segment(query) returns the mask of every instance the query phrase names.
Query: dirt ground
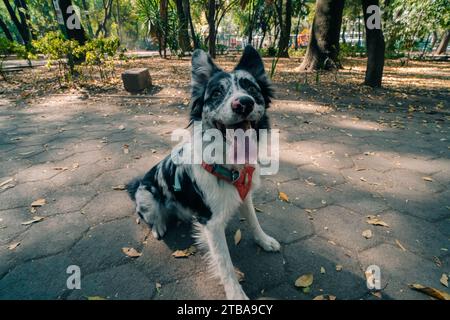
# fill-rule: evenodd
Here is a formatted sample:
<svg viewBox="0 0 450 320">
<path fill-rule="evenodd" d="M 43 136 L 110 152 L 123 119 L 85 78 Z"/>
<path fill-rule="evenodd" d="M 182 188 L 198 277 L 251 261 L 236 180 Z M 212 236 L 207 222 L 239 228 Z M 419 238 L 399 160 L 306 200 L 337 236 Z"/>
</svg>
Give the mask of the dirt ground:
<svg viewBox="0 0 450 320">
<path fill-rule="evenodd" d="M 282 243 L 281 253 L 265 253 L 252 242 L 247 225 L 237 217 L 231 221 L 227 234 L 233 262 L 244 274 L 243 288 L 250 298 L 310 299 L 326 293 L 341 299 L 428 299 L 426 295 L 410 289 L 407 284 L 417 283 L 449 292 L 440 279 L 450 271 L 450 134 L 450 62 L 411 62 L 404 66 L 398 61 L 386 61 L 384 88 L 372 89 L 362 86 L 365 60 L 352 58 L 344 61 L 344 69 L 336 73 L 302 74 L 295 71 L 299 59 L 281 59 L 273 80 L 276 98 L 269 112 L 273 128 L 280 129 L 281 150 L 279 174 L 263 178 L 262 189 L 255 194 L 255 201 L 262 227 Z M 188 225 L 175 225 L 162 241 L 154 241 L 144 223 L 137 224 L 132 203 L 120 186 L 149 169 L 171 151 L 170 132 L 187 124 L 188 115 L 190 63 L 188 58 L 165 60 L 156 57 L 116 63 L 115 77 L 105 82 L 98 80 L 59 87 L 55 70 L 41 67 L 9 75 L 9 83 L 0 82 L 0 298 L 81 299 L 96 296 L 112 299 L 209 299 L 225 297 L 217 280 L 209 278 L 200 253 L 181 259 L 173 258 L 172 253 L 192 246 Z M 122 89 L 120 71 L 132 67 L 149 67 L 154 86 L 147 92 L 133 96 Z M 376 292 L 367 289 L 365 269 L 373 264 L 380 266 L 382 289 Z M 68 265 L 79 265 L 82 273 L 82 290 L 71 290 L 66 287 Z M 314 281 L 307 290 L 296 288 L 294 283 L 299 276 L 313 273 Z M 230 71 L 238 60 L 237 56 L 218 57 L 217 64 Z M 123 247 L 134 247 L 141 255 L 132 259 L 122 252 Z M 242 241 L 236 246 L 232 238 L 239 228 Z M 31 203 L 44 198 L 46 203 L 32 209 Z M 288 196 L 289 202 L 279 199 L 280 191 Z M 266 70 L 270 69 L 271 59 L 265 59 Z"/>
</svg>

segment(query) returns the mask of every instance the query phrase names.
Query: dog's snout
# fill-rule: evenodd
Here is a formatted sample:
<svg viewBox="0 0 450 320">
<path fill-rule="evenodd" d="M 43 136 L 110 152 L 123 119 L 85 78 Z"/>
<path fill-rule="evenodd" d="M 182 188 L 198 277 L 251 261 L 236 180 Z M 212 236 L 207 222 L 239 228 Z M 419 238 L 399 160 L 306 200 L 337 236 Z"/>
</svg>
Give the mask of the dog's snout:
<svg viewBox="0 0 450 320">
<path fill-rule="evenodd" d="M 232 101 L 231 107 L 234 112 L 241 115 L 246 116 L 252 112 L 254 108 L 254 100 L 250 97 L 244 96 L 236 99 Z"/>
</svg>

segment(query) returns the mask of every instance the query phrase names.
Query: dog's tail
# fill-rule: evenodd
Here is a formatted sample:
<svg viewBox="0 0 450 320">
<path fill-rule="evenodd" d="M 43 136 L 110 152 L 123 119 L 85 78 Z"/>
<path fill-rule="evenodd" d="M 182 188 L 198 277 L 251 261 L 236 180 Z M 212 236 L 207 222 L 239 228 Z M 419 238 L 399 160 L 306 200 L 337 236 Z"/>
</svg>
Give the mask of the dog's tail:
<svg viewBox="0 0 450 320">
<path fill-rule="evenodd" d="M 130 197 L 134 202 L 135 200 L 135 196 L 136 192 L 139 187 L 141 182 L 141 178 L 135 178 L 126 185 L 126 189 Z"/>
</svg>

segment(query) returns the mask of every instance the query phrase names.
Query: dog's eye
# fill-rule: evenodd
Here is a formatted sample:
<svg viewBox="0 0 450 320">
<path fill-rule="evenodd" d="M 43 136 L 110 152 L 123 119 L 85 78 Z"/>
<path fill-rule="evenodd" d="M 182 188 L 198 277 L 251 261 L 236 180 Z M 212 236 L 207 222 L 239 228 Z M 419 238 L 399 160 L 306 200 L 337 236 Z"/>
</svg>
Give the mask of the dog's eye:
<svg viewBox="0 0 450 320">
<path fill-rule="evenodd" d="M 216 98 L 220 97 L 221 95 L 222 97 L 222 92 L 219 90 L 214 90 L 211 95 L 211 97 Z"/>
<path fill-rule="evenodd" d="M 257 88 L 253 86 L 251 86 L 246 90 L 252 95 L 258 94 L 258 92 L 259 92 Z"/>
</svg>

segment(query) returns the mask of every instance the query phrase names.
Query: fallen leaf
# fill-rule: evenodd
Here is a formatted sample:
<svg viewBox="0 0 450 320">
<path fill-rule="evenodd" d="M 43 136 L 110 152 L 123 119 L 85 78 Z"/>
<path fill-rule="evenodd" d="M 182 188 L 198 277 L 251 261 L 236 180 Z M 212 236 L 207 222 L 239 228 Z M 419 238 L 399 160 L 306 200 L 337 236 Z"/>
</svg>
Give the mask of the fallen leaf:
<svg viewBox="0 0 450 320">
<path fill-rule="evenodd" d="M 238 229 L 235 234 L 234 237 L 234 241 L 235 245 L 238 245 L 241 240 L 241 231 L 242 230 Z"/>
<path fill-rule="evenodd" d="M 123 247 L 125 248 L 122 248 L 122 252 L 128 256 L 128 257 L 135 258 L 142 256 L 142 253 L 139 253 L 136 249 L 127 247 Z"/>
<path fill-rule="evenodd" d="M 113 186 L 112 189 L 115 190 L 125 190 L 126 188 L 127 187 L 123 184 L 119 184 L 121 185 Z"/>
<path fill-rule="evenodd" d="M 19 246 L 20 244 L 20 242 L 15 242 L 17 243 L 14 243 L 8 246 L 9 251 L 10 250 L 13 250 Z"/>
<path fill-rule="evenodd" d="M 443 273 L 440 279 L 440 283 L 447 287 L 448 287 L 448 275 L 444 273 L 444 275 Z"/>
<path fill-rule="evenodd" d="M 32 202 L 31 206 L 34 207 L 40 207 L 46 204 L 46 199 L 39 199 L 35 200 L 34 202 Z"/>
<path fill-rule="evenodd" d="M 342 265 L 336 265 L 336 269 L 335 267 L 336 271 L 340 272 L 338 271 L 342 271 L 343 267 Z"/>
<path fill-rule="evenodd" d="M 129 152 L 129 145 L 125 144 L 124 146 L 123 144 L 123 152 L 124 154 L 128 154 Z"/>
<path fill-rule="evenodd" d="M 107 300 L 106 298 L 99 296 L 87 296 L 87 298 L 86 296 L 87 300 Z"/>
<path fill-rule="evenodd" d="M 426 177 L 422 177 L 422 179 L 429 182 L 433 182 L 433 179 L 431 177 L 425 176 Z"/>
<path fill-rule="evenodd" d="M 21 225 L 28 225 L 42 221 L 44 218 L 45 217 L 35 216 L 34 215 L 33 219 L 25 222 L 22 222 Z"/>
<path fill-rule="evenodd" d="M 195 246 L 190 246 L 189 248 L 182 250 L 177 250 L 172 253 L 172 256 L 176 258 L 183 258 L 188 257 L 195 254 L 197 250 Z"/>
<path fill-rule="evenodd" d="M 65 171 L 68 170 L 68 167 L 53 167 L 53 170 L 61 171 Z"/>
<path fill-rule="evenodd" d="M 286 193 L 283 192 L 279 192 L 279 199 L 286 202 L 289 202 L 289 199 Z"/>
<path fill-rule="evenodd" d="M 362 236 L 367 239 L 373 238 L 372 237 L 372 231 L 370 229 L 366 229 L 368 230 L 364 230 L 362 233 Z"/>
<path fill-rule="evenodd" d="M 326 295 L 321 295 L 317 296 L 314 298 L 312 299 L 315 300 L 336 300 L 336 296 L 332 295 L 330 295 L 324 294 Z"/>
<path fill-rule="evenodd" d="M 380 299 L 382 298 L 382 295 L 380 291 L 375 291 L 377 292 L 371 292 L 372 295 Z"/>
<path fill-rule="evenodd" d="M 235 266 L 234 270 L 238 280 L 238 282 L 244 282 L 245 280 L 245 274 L 237 268 Z"/>
<path fill-rule="evenodd" d="M 156 282 L 155 287 L 158 292 L 162 287 L 162 285 L 160 283 Z"/>
<path fill-rule="evenodd" d="M 441 267 L 442 267 L 442 262 L 437 256 L 433 256 L 433 260 L 436 265 L 436 266 Z"/>
<path fill-rule="evenodd" d="M 368 217 L 367 223 L 372 225 L 388 227 L 390 226 L 385 222 L 374 216 L 368 216 L 367 219 Z"/>
<path fill-rule="evenodd" d="M 257 207 L 255 207 L 255 211 L 258 212 L 263 212 L 263 210 Z"/>
<path fill-rule="evenodd" d="M 325 268 L 324 267 L 320 267 L 320 272 L 321 274 L 325 274 L 326 272 Z"/>
<path fill-rule="evenodd" d="M 450 294 L 449 294 L 445 292 L 431 287 L 427 287 L 420 284 L 410 284 L 409 287 L 414 290 L 421 292 L 437 299 L 442 300 L 450 300 Z"/>
<path fill-rule="evenodd" d="M 13 178 L 9 178 L 11 179 L 8 179 L 0 183 L 0 187 L 4 187 L 3 186 L 8 184 L 9 183 L 13 181 Z"/>
<path fill-rule="evenodd" d="M 300 276 L 295 282 L 295 286 L 298 287 L 304 288 L 308 287 L 312 285 L 314 279 L 313 274 L 307 274 Z"/>
<path fill-rule="evenodd" d="M 402 250 L 402 251 L 406 252 L 404 251 L 407 251 L 405 247 L 399 242 L 400 241 L 396 239 L 395 242 Z"/>
<path fill-rule="evenodd" d="M 125 126 L 123 125 L 121 125 L 117 128 L 120 130 L 124 130 L 125 128 Z"/>
<path fill-rule="evenodd" d="M 72 166 L 72 171 L 73 171 L 78 168 L 79 168 L 79 163 L 74 163 Z"/>
</svg>

